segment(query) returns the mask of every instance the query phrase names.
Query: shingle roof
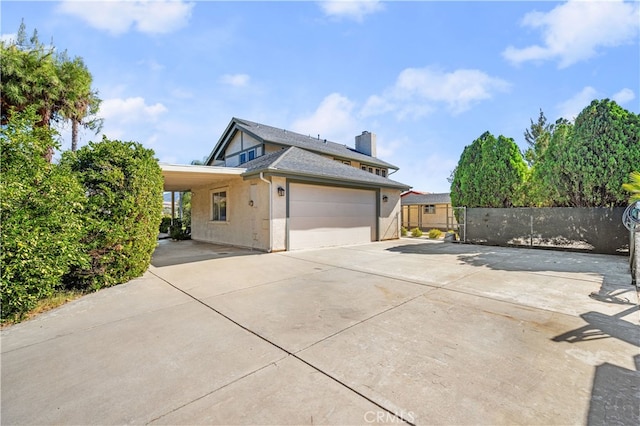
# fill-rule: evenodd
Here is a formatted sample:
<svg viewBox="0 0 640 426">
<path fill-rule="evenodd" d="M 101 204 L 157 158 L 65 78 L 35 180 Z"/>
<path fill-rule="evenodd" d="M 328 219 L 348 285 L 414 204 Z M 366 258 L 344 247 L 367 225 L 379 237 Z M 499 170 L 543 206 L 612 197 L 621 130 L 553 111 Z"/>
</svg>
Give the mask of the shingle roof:
<svg viewBox="0 0 640 426">
<path fill-rule="evenodd" d="M 419 194 L 411 193 L 401 198 L 401 205 L 417 205 L 440 204 L 450 204 L 451 202 L 450 193 L 437 193 Z"/>
<path fill-rule="evenodd" d="M 248 177 L 262 172 L 270 174 L 311 178 L 313 179 L 355 184 L 374 187 L 388 187 L 408 190 L 409 186 L 393 180 L 379 176 L 308 151 L 297 147 L 290 147 L 277 152 L 273 152 L 248 162 L 243 165 L 247 169 L 243 176 Z"/>
<path fill-rule="evenodd" d="M 292 146 L 319 153 L 361 162 L 369 165 L 388 168 L 397 171 L 398 167 L 377 158 L 359 152 L 345 145 L 290 131 L 234 117 L 223 135 L 211 154 L 207 162 L 211 161 L 213 156 L 221 155 L 220 146 L 229 134 L 236 127 L 266 142 L 286 146 Z"/>
</svg>

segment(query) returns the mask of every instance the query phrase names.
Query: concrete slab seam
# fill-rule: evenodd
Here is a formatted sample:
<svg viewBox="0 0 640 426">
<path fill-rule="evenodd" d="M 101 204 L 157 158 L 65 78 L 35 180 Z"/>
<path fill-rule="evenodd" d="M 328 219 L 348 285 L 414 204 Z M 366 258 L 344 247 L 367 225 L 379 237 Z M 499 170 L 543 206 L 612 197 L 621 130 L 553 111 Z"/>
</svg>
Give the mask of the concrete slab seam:
<svg viewBox="0 0 640 426">
<path fill-rule="evenodd" d="M 549 309 L 536 307 L 511 301 L 491 297 L 458 289 L 450 289 L 450 285 L 469 278 L 483 271 L 474 272 L 460 277 L 454 280 L 449 281 L 441 285 L 429 284 L 404 278 L 396 277 L 385 274 L 378 273 L 359 269 L 333 265 L 327 263 L 313 261 L 316 263 L 327 266 L 332 266 L 337 269 L 342 269 L 354 272 L 364 273 L 379 277 L 392 279 L 398 281 L 432 288 L 421 295 L 423 296 L 436 290 L 447 290 L 453 292 L 482 298 L 498 302 L 506 303 L 514 306 L 534 309 L 569 316 L 571 315 Z M 588 280 L 570 277 L 561 277 L 564 279 L 571 279 L 576 281 L 589 282 Z M 542 274 L 537 274 L 533 271 L 527 272 L 536 275 L 548 277 L 550 275 Z M 304 260 L 288 254 L 287 257 L 293 257 L 299 260 Z M 637 303 L 640 307 L 640 297 Z"/>
<path fill-rule="evenodd" d="M 362 269 L 346 267 L 344 266 L 338 266 L 323 262 L 317 261 L 307 261 L 309 262 L 332 267 L 335 269 L 341 269 L 354 272 L 363 273 L 384 278 L 388 278 L 397 281 L 423 286 L 425 287 L 438 288 L 442 287 L 442 285 L 438 285 L 435 283 L 431 284 L 429 283 L 412 280 L 405 278 L 374 272 Z M 297 260 L 307 260 L 290 255 L 285 255 L 288 257 L 293 258 Z"/>
<path fill-rule="evenodd" d="M 333 381 L 386 412 L 411 426 L 417 426 L 413 422 L 405 418 L 400 414 L 386 407 L 335 377 L 292 352 L 261 335 L 228 316 L 197 298 L 177 287 L 170 282 L 152 272 L 156 277 L 201 304 L 205 306 L 217 314 L 246 331 L 278 349 L 282 351 L 308 366 Z"/>
<path fill-rule="evenodd" d="M 333 337 L 368 321 L 398 308 L 419 298 L 432 291 L 438 290 L 434 288 L 410 298 L 396 305 L 383 310 L 368 317 L 348 326 L 325 337 L 295 352 L 296 355 L 308 349 Z"/>
<path fill-rule="evenodd" d="M 283 357 L 262 366 L 239 377 L 223 385 L 203 394 L 200 396 L 179 406 L 164 413 L 150 420 L 145 424 L 150 424 L 164 417 L 181 409 L 217 392 L 240 381 L 261 371 L 287 358 L 289 355 L 282 356 Z"/>
</svg>

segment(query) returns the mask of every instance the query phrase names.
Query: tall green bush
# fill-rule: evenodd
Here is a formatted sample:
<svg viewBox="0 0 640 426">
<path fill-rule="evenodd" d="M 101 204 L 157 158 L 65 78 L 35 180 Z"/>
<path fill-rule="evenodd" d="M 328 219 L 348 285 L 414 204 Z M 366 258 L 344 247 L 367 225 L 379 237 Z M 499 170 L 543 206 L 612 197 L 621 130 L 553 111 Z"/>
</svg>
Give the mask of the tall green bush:
<svg viewBox="0 0 640 426">
<path fill-rule="evenodd" d="M 81 213 L 83 208 L 84 193 L 76 178 L 67 170 L 45 160 L 49 148 L 56 145 L 54 138 L 55 132 L 37 125 L 38 118 L 33 107 L 22 112 L 14 113 L 0 130 L 0 168 L 1 172 L 0 189 L 0 238 L 1 244 L 0 257 L 1 271 L 0 275 L 1 315 L 2 321 L 22 318 L 39 300 L 52 294 L 71 267 L 85 265 L 87 260 L 81 251 L 79 242 L 82 235 Z"/>
<path fill-rule="evenodd" d="M 149 266 L 152 254 L 157 242 L 157 236 L 162 214 L 163 177 L 153 151 L 145 148 L 139 143 L 110 140 L 105 137 L 101 142 L 91 143 L 74 153 L 66 152 L 61 160 L 62 165 L 75 173 L 83 187 L 87 198 L 84 219 L 85 233 L 82 239 L 83 250 L 90 255 L 90 266 L 73 268 L 65 280 L 67 284 L 74 287 L 97 289 L 125 282 L 144 273 Z"/>
<path fill-rule="evenodd" d="M 565 120 L 559 120 L 556 124 L 547 149 L 534 165 L 530 186 L 539 192 L 531 192 L 530 199 L 537 200 L 536 205 L 545 205 L 575 207 L 609 207 L 626 205 L 628 196 L 622 186 L 628 179 L 630 173 L 638 168 L 640 161 L 640 115 L 627 111 L 611 100 L 603 99 L 593 101 L 581 111 L 572 124 Z"/>
<path fill-rule="evenodd" d="M 482 207 L 510 207 L 523 204 L 523 186 L 528 169 L 521 153 L 513 139 L 500 135 L 497 139 L 489 132 L 485 132 L 469 146 L 465 147 L 451 179 L 451 198 L 453 206 Z"/>
</svg>

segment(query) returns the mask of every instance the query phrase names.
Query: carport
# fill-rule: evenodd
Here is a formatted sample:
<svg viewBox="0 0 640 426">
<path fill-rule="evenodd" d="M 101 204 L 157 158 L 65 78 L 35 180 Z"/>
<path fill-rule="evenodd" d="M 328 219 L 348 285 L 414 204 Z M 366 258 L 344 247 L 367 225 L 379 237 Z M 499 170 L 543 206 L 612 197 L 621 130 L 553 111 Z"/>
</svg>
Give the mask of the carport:
<svg viewBox="0 0 640 426">
<path fill-rule="evenodd" d="M 187 192 L 197 187 L 213 184 L 217 181 L 228 178 L 230 176 L 239 176 L 246 170 L 241 168 L 220 167 L 197 165 L 178 165 L 159 163 L 164 180 L 164 186 L 163 188 L 165 192 L 171 192 L 172 218 L 175 218 L 175 192 Z"/>
</svg>

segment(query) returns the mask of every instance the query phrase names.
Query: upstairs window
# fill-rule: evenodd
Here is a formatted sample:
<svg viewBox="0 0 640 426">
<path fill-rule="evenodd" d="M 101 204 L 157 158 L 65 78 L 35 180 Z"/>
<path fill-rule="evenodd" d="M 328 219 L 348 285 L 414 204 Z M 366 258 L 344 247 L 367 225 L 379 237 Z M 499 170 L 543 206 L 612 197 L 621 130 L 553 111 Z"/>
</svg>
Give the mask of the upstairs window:
<svg viewBox="0 0 640 426">
<path fill-rule="evenodd" d="M 387 173 L 385 169 L 382 169 L 381 172 L 382 177 L 386 177 L 387 175 Z"/>
<path fill-rule="evenodd" d="M 239 157 L 240 157 L 240 164 L 242 164 L 246 162 L 247 161 L 246 156 L 247 158 L 246 153 L 241 153 Z"/>
<path fill-rule="evenodd" d="M 250 161 L 254 159 L 255 159 L 256 150 L 255 152 L 255 150 L 251 150 L 249 151 L 248 152 L 248 160 Z"/>
<path fill-rule="evenodd" d="M 436 210 L 435 205 L 425 205 L 424 208 L 424 213 L 427 214 L 435 214 L 436 212 Z"/>
</svg>

